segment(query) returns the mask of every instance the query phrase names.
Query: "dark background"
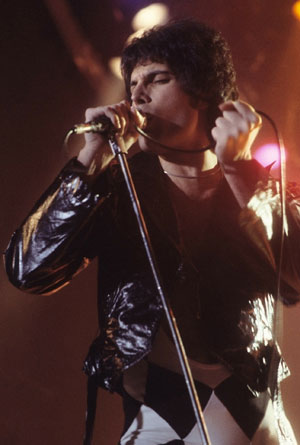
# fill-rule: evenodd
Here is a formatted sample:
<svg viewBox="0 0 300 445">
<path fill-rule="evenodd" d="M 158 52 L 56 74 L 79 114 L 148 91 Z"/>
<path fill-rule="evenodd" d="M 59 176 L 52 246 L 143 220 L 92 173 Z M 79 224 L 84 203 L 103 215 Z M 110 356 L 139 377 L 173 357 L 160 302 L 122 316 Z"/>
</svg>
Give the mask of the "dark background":
<svg viewBox="0 0 300 445">
<path fill-rule="evenodd" d="M 92 45 L 101 65 L 103 82 L 97 92 L 94 84 L 78 70 L 49 10 L 50 1 L 30 0 L 23 1 L 1 0 L 0 5 L 1 93 L 1 239 L 1 249 L 4 250 L 12 231 L 18 226 L 40 194 L 51 181 L 68 158 L 61 147 L 64 135 L 73 124 L 84 120 L 84 108 L 97 104 L 112 102 L 123 96 L 120 82 L 110 74 L 107 64 L 110 57 L 119 55 L 126 38 L 131 32 L 131 19 L 137 10 L 152 1 L 114 0 L 70 0 L 66 2 L 86 39 Z M 81 370 L 86 351 L 97 330 L 95 268 L 97 264 L 93 264 L 67 287 L 60 292 L 49 297 L 39 297 L 22 293 L 10 286 L 2 267 L 0 286 L 0 445 L 81 445 L 84 422 L 86 380 Z M 172 0 L 163 2 L 170 7 L 171 16 L 193 16 L 221 30 L 232 47 L 242 97 L 256 107 L 269 113 L 277 123 L 283 134 L 288 155 L 288 179 L 299 180 L 300 157 L 298 149 L 300 105 L 300 24 L 291 14 L 292 0 L 233 0 L 229 2 L 214 0 Z M 283 383 L 283 394 L 287 413 L 300 440 L 299 404 L 300 400 L 300 384 L 299 330 L 300 306 L 283 311 L 282 349 L 293 375 Z M 94 443 L 116 444 L 122 427 L 121 401 L 117 397 L 101 390 Z M 266 123 L 258 142 L 272 142 L 275 138 Z M 70 155 L 75 154 L 82 141 L 78 138 L 71 141 Z"/>
</svg>

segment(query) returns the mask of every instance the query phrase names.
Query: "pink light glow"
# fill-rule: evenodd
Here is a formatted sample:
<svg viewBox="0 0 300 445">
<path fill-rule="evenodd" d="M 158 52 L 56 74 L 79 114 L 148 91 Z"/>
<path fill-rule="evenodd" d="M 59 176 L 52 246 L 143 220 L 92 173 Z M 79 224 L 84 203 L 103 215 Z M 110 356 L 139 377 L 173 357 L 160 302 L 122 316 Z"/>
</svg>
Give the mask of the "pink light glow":
<svg viewBox="0 0 300 445">
<path fill-rule="evenodd" d="M 253 156 L 255 159 L 265 167 L 275 162 L 272 168 L 275 169 L 279 167 L 279 148 L 277 144 L 265 144 L 257 149 L 254 153 Z M 286 158 L 286 154 L 285 152 L 285 156 Z"/>
</svg>

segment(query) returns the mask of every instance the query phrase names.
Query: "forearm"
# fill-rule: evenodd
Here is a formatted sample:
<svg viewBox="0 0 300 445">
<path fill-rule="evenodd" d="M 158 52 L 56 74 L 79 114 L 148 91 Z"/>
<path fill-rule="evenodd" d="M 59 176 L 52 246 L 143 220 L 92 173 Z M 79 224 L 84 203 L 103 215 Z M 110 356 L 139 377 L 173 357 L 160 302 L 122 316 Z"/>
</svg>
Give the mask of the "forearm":
<svg viewBox="0 0 300 445">
<path fill-rule="evenodd" d="M 95 166 L 98 174 L 104 171 L 108 167 L 114 156 L 111 150 L 107 144 L 100 152 L 92 147 L 85 145 L 80 151 L 77 157 L 78 162 L 79 162 L 85 167 L 90 170 Z"/>
<path fill-rule="evenodd" d="M 269 173 L 264 167 L 252 158 L 251 160 L 246 160 L 234 161 L 230 163 L 222 164 L 221 165 L 224 175 L 230 187 L 232 192 L 241 208 L 244 208 L 248 203 L 254 194 L 257 188 L 259 183 L 267 181 Z"/>
</svg>

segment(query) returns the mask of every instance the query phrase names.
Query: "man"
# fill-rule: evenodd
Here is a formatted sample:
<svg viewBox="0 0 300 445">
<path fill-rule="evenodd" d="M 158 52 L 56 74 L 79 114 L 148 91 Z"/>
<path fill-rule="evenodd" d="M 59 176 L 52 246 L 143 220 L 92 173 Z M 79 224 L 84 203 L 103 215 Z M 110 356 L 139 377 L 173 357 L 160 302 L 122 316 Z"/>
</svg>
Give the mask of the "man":
<svg viewBox="0 0 300 445">
<path fill-rule="evenodd" d="M 125 152 L 137 141 L 141 151 L 129 161 L 164 284 L 181 332 L 202 406 L 211 443 L 225 445 L 297 443 L 284 414 L 280 398 L 279 381 L 289 373 L 280 357 L 273 331 L 277 267 L 280 249 L 280 202 L 277 184 L 260 165 L 251 159 L 250 147 L 261 125 L 261 118 L 250 105 L 238 100 L 234 71 L 228 46 L 219 33 L 195 21 L 181 21 L 151 30 L 124 49 L 122 65 L 128 99 L 118 104 L 90 109 L 86 113 L 87 122 L 107 116 L 117 130 L 117 140 Z M 125 425 L 120 443 L 137 445 L 174 443 L 199 444 L 200 438 L 172 341 L 138 231 L 120 170 L 115 164 L 105 136 L 97 134 L 86 134 L 86 142 L 76 160 L 70 161 L 15 234 L 6 253 L 7 272 L 12 282 L 21 289 L 39 294 L 50 294 L 63 286 L 97 255 L 99 259 L 99 315 L 101 334 L 92 345 L 85 363 L 85 371 L 103 387 L 120 393 L 124 399 Z M 299 238 L 296 188 L 288 192 L 286 233 L 281 272 L 281 298 L 287 305 L 299 301 L 300 286 L 298 253 L 295 247 Z M 146 134 L 140 136 L 136 127 L 142 127 Z"/>
</svg>

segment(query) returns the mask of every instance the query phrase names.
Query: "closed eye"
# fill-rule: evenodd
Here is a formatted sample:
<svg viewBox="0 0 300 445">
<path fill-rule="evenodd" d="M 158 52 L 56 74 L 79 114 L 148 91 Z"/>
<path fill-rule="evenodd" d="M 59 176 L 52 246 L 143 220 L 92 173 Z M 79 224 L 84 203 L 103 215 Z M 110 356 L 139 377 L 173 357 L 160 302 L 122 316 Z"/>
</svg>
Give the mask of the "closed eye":
<svg viewBox="0 0 300 445">
<path fill-rule="evenodd" d="M 145 77 L 143 81 L 143 82 L 145 86 L 151 84 L 165 84 L 169 82 L 173 76 L 169 71 L 162 70 L 155 70 L 155 71 L 148 73 Z M 132 80 L 130 84 L 130 91 L 132 92 L 135 87 L 137 86 L 138 82 L 137 80 Z"/>
<path fill-rule="evenodd" d="M 171 78 L 164 78 L 162 79 L 156 79 L 155 78 L 154 83 L 168 83 L 170 79 Z"/>
</svg>

